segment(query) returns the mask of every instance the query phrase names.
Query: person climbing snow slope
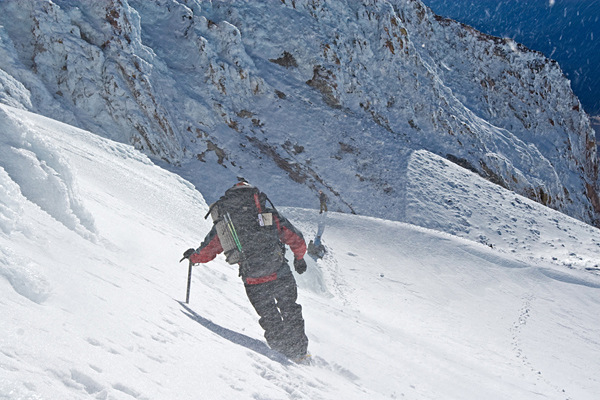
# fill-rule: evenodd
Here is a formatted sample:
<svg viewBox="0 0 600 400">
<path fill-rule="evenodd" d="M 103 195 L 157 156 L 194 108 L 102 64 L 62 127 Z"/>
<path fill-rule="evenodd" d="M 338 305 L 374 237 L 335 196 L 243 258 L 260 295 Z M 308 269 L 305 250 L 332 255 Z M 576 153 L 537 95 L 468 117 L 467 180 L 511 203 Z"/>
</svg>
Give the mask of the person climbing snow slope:
<svg viewBox="0 0 600 400">
<path fill-rule="evenodd" d="M 328 196 L 321 190 L 319 190 L 320 211 L 320 214 L 324 212 L 328 212 L 327 207 Z"/>
<path fill-rule="evenodd" d="M 213 218 L 213 227 L 197 249 L 190 248 L 183 254 L 192 264 L 207 263 L 223 252 L 229 264 L 239 264 L 239 273 L 244 283 L 248 298 L 260 317 L 259 323 L 264 330 L 264 337 L 270 347 L 297 362 L 302 362 L 309 357 L 307 352 L 308 340 L 305 330 L 301 304 L 297 304 L 297 287 L 296 282 L 285 257 L 285 245 L 289 246 L 294 255 L 294 268 L 299 275 L 306 271 L 307 265 L 303 257 L 307 251 L 303 235 L 283 216 L 274 207 L 266 195 L 244 180 L 226 191 L 218 201 L 210 206 L 209 213 Z M 266 201 L 272 206 L 267 208 Z"/>
</svg>

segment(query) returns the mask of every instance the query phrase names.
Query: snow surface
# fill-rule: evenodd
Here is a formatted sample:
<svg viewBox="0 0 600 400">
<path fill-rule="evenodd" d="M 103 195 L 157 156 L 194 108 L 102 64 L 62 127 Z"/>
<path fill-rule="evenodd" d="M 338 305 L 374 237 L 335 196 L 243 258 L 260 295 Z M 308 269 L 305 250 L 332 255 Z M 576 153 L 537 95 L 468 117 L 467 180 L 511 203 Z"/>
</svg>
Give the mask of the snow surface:
<svg viewBox="0 0 600 400">
<path fill-rule="evenodd" d="M 600 389 L 600 316 L 600 280 L 597 263 L 600 231 L 511 193 L 425 151 L 415 152 L 407 163 L 407 219 L 434 219 L 439 230 L 463 232 L 466 238 L 405 223 L 333 212 L 321 217 L 315 209 L 280 208 L 309 239 L 321 228 L 328 253 L 323 260 L 308 259 L 308 272 L 297 277 L 314 366 L 298 366 L 269 350 L 235 269 L 221 258 L 193 269 L 190 305 L 184 305 L 187 265 L 177 263 L 184 249 L 198 244 L 211 226 L 203 217 L 208 207 L 202 196 L 185 180 L 154 165 L 147 157 L 130 147 L 16 108 L 0 106 L 0 399 L 391 399 L 596 399 Z M 469 234 L 455 224 L 459 215 L 470 224 Z M 493 248 L 467 237 L 484 234 Z"/>
</svg>

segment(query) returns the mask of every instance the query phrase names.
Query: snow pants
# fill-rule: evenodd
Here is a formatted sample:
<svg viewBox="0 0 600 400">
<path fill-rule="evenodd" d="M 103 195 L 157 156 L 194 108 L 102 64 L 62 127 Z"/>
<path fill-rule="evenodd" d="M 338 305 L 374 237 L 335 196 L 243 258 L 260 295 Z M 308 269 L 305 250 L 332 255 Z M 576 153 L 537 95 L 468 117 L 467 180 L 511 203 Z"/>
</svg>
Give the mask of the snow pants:
<svg viewBox="0 0 600 400">
<path fill-rule="evenodd" d="M 298 358 L 303 356 L 307 353 L 308 341 L 304 329 L 304 320 L 302 316 L 302 306 L 296 303 L 297 297 L 297 286 L 293 274 L 291 273 L 272 281 L 254 285 L 245 285 L 247 295 L 251 303 L 260 317 L 259 323 L 265 331 L 264 336 L 270 347 L 290 358 Z"/>
<path fill-rule="evenodd" d="M 321 202 L 320 205 L 320 214 L 324 212 L 323 211 L 327 212 L 328 211 L 327 206 L 325 202 Z"/>
</svg>

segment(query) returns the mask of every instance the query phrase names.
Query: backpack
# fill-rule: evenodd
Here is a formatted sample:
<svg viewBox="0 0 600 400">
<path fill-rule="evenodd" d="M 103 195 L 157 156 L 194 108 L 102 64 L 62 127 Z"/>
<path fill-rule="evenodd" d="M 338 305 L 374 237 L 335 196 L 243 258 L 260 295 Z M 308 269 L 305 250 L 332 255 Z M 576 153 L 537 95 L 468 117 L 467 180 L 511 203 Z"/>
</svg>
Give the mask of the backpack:
<svg viewBox="0 0 600 400">
<path fill-rule="evenodd" d="M 274 207 L 266 195 L 253 186 L 246 184 L 235 186 L 227 190 L 219 200 L 210 206 L 209 211 L 205 217 L 211 215 L 228 264 L 240 264 L 240 276 L 257 278 L 269 275 L 277 271 L 285 261 L 285 248 L 279 239 L 279 234 L 276 222 L 273 217 Z M 272 210 L 266 207 L 267 199 L 271 204 Z"/>
</svg>

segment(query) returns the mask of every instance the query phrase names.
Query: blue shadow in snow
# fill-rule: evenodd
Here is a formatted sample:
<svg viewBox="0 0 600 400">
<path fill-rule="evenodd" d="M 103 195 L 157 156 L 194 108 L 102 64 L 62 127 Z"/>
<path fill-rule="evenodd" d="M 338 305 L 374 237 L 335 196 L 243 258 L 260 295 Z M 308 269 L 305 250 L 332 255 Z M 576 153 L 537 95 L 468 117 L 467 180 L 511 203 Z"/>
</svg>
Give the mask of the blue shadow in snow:
<svg viewBox="0 0 600 400">
<path fill-rule="evenodd" d="M 577 277 L 567 274 L 569 273 L 554 270 L 547 268 L 539 268 L 540 272 L 547 277 L 564 283 L 586 286 L 592 288 L 596 289 L 600 289 L 600 283 L 590 281 L 585 279 L 585 277 Z"/>
<path fill-rule="evenodd" d="M 268 347 L 265 343 L 261 341 L 228 329 L 216 324 L 209 320 L 201 316 L 194 311 L 185 303 L 178 301 L 185 310 L 181 312 L 188 317 L 214 333 L 233 343 L 244 347 L 266 357 L 283 365 L 291 365 L 292 363 L 289 359 L 280 353 Z"/>
</svg>

